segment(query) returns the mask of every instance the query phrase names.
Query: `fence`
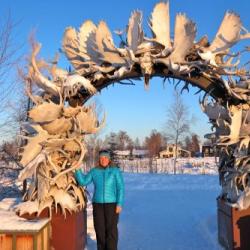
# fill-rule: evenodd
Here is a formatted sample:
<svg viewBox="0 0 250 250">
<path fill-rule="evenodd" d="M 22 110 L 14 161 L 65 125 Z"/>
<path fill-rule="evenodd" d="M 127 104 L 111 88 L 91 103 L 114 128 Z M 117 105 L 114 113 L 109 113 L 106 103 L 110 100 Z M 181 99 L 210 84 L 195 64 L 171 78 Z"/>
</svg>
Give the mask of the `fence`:
<svg viewBox="0 0 250 250">
<path fill-rule="evenodd" d="M 122 160 L 117 160 L 119 165 L 124 172 L 141 173 L 163 173 L 170 174 L 174 173 L 174 158 L 157 158 L 155 159 L 145 158 L 143 159 L 138 159 L 130 160 L 126 159 Z M 206 157 L 202 158 L 181 158 L 177 159 L 176 166 L 176 173 L 180 174 L 218 174 L 217 167 L 218 158 L 212 157 Z"/>
</svg>

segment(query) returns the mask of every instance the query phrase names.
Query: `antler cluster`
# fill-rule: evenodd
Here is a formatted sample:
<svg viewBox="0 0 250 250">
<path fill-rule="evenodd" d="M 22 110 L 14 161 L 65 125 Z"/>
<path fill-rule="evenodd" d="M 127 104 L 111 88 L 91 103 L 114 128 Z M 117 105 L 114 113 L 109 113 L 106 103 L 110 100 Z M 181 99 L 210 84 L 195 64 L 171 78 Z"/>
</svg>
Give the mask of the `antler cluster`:
<svg viewBox="0 0 250 250">
<path fill-rule="evenodd" d="M 214 139 L 216 145 L 220 150 L 220 162 L 219 166 L 220 180 L 222 187 L 222 191 L 221 196 L 230 202 L 235 204 L 238 208 L 243 209 L 250 207 L 250 194 L 249 190 L 250 184 L 249 174 L 250 166 L 249 148 L 250 136 L 250 114 L 249 116 L 250 103 L 240 103 L 236 105 L 232 105 L 223 106 L 218 102 L 208 102 L 206 94 L 201 104 L 203 110 L 208 116 L 215 129 L 214 133 L 206 135 L 209 139 Z"/>
<path fill-rule="evenodd" d="M 90 20 L 85 21 L 78 30 L 70 27 L 65 30 L 62 45 L 62 49 L 74 68 L 71 73 L 57 67 L 58 58 L 50 65 L 41 60 L 36 60 L 41 46 L 34 43 L 30 61 L 29 72 L 26 79 L 43 89 L 43 94 L 36 96 L 29 94 L 36 106 L 30 111 L 29 116 L 33 122 L 32 126 L 37 135 L 28 138 L 28 143 L 23 152 L 22 163 L 26 168 L 21 174 L 21 179 L 33 175 L 34 181 L 25 197 L 28 201 L 38 202 L 38 212 L 54 197 L 53 202 L 66 204 L 56 199 L 54 194 L 60 194 L 74 192 L 79 193 L 71 174 L 72 166 L 72 158 L 81 161 L 85 151 L 82 139 L 83 134 L 97 132 L 96 119 L 92 109 L 80 106 L 98 91 L 112 83 L 120 82 L 124 79 L 132 79 L 144 77 L 145 86 L 148 87 L 150 78 L 154 76 L 177 78 L 186 82 L 184 88 L 188 89 L 189 84 L 197 86 L 215 99 L 214 103 L 208 103 L 206 95 L 201 103 L 203 110 L 209 117 L 216 130 L 213 136 L 220 147 L 224 148 L 224 155 L 221 159 L 220 171 L 223 189 L 222 195 L 233 202 L 239 200 L 241 193 L 246 196 L 250 182 L 248 178 L 249 146 L 249 91 L 250 75 L 247 69 L 248 63 L 240 64 L 241 54 L 250 51 L 248 47 L 236 53 L 230 52 L 230 48 L 242 40 L 250 38 L 250 34 L 243 27 L 239 16 L 231 11 L 226 13 L 213 41 L 209 43 L 207 35 L 196 41 L 196 24 L 184 14 L 177 14 L 175 21 L 174 37 L 170 36 L 170 26 L 169 3 L 161 2 L 154 7 L 149 24 L 153 37 L 146 37 L 143 30 L 142 15 L 140 11 L 133 11 L 127 26 L 126 32 L 116 31 L 121 40 L 120 46 L 116 46 L 107 24 L 102 20 L 97 26 Z M 73 197 L 76 203 L 80 198 Z"/>
<path fill-rule="evenodd" d="M 24 213 L 33 213 L 35 208 L 39 215 L 45 207 L 51 209 L 53 204 L 56 210 L 59 203 L 64 214 L 66 214 L 65 208 L 71 212 L 81 208 L 85 205 L 84 200 L 84 189 L 77 186 L 72 172 L 77 165 L 81 165 L 86 152 L 84 144 L 84 134 L 95 133 L 104 125 L 104 119 L 99 125 L 94 111 L 94 107 L 73 107 L 65 106 L 62 101 L 58 104 L 51 102 L 44 101 L 35 105 L 33 109 L 29 112 L 29 116 L 33 123 L 26 129 L 31 135 L 24 138 L 28 141 L 22 152 L 21 164 L 25 167 L 21 172 L 19 176 L 19 180 L 30 179 L 31 181 L 29 188 L 23 197 L 26 202 L 19 205 L 17 209 L 21 215 Z"/>
<path fill-rule="evenodd" d="M 85 204 L 85 190 L 77 185 L 72 171 L 78 166 L 82 164 L 86 151 L 84 140 L 84 135 L 98 132 L 105 123 L 105 116 L 99 124 L 95 111 L 94 105 L 90 106 L 71 106 L 67 104 L 66 99 L 69 95 L 77 91 L 75 88 L 75 83 L 85 87 L 90 93 L 95 92 L 95 88 L 86 82 L 81 82 L 81 76 L 75 75 L 69 75 L 64 71 L 53 68 L 49 68 L 47 64 L 41 61 L 37 63 L 35 58 L 36 54 L 39 50 L 39 44 L 33 44 L 33 51 L 28 75 L 25 79 L 27 84 L 27 93 L 34 105 L 28 114 L 30 121 L 24 128 L 28 136 L 22 136 L 28 141 L 22 150 L 20 163 L 24 167 L 19 176 L 20 182 L 29 178 L 29 186 L 23 198 L 25 201 L 17 206 L 17 211 L 20 215 L 35 212 L 39 215 L 45 208 L 49 208 L 50 214 L 53 206 L 56 212 L 59 204 L 65 217 L 67 209 L 70 212 L 83 208 Z M 28 87 L 29 83 L 34 83 L 43 88 L 43 95 L 33 95 Z M 47 68 L 53 77 L 54 81 L 53 83 L 46 77 L 41 74 L 42 68 Z M 71 89 L 72 81 L 74 87 Z"/>
</svg>

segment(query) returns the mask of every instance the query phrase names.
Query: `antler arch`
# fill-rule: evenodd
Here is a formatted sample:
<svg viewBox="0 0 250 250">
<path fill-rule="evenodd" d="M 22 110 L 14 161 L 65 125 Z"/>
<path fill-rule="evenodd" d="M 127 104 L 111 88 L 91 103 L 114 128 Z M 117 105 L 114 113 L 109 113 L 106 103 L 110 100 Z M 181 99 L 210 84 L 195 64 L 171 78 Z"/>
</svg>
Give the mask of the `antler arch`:
<svg viewBox="0 0 250 250">
<path fill-rule="evenodd" d="M 203 110 L 208 116 L 215 129 L 214 135 L 217 144 L 225 148 L 226 155 L 221 161 L 220 169 L 229 174 L 233 156 L 233 163 L 234 173 L 230 175 L 230 178 L 221 172 L 223 195 L 233 202 L 238 202 L 240 208 L 248 206 L 247 200 L 250 199 L 250 180 L 248 181 L 250 131 L 250 116 L 249 112 L 250 104 L 250 72 L 244 67 L 240 67 L 239 61 L 242 53 L 248 52 L 248 48 L 237 53 L 229 53 L 232 47 L 243 39 L 250 39 L 250 34 L 243 27 L 239 16 L 231 12 L 226 13 L 213 42 L 209 44 L 207 37 L 203 36 L 200 40 L 195 41 L 197 28 L 194 22 L 183 14 L 178 14 L 175 21 L 174 38 L 170 38 L 169 3 L 162 2 L 155 5 L 150 21 L 150 27 L 153 36 L 149 38 L 144 36 L 142 24 L 142 14 L 139 10 L 132 12 L 127 28 L 125 41 L 118 48 L 114 43 L 112 34 L 106 23 L 102 20 L 97 26 L 90 20 L 85 21 L 78 30 L 69 26 L 65 31 L 62 44 L 62 49 L 74 68 L 74 72 L 67 72 L 54 66 L 50 67 L 46 64 L 37 61 L 36 57 L 40 49 L 38 45 L 34 45 L 27 79 L 35 83 L 48 94 L 49 102 L 42 98 L 32 98 L 40 101 L 30 113 L 32 117 L 39 117 L 35 121 L 38 134 L 25 148 L 31 148 L 31 143 L 37 143 L 33 157 L 23 156 L 23 161 L 28 169 L 35 169 L 42 165 L 40 175 L 46 176 L 45 181 L 58 180 L 58 184 L 44 185 L 47 189 L 42 194 L 52 192 L 50 196 L 41 196 L 39 211 L 44 207 L 44 203 L 47 199 L 51 207 L 51 197 L 54 197 L 54 201 L 57 205 L 59 200 L 55 196 L 57 188 L 66 187 L 66 193 L 69 189 L 74 193 L 77 189 L 70 175 L 74 158 L 79 160 L 76 152 L 81 152 L 80 160 L 86 152 L 79 144 L 85 142 L 80 138 L 87 133 L 95 133 L 98 129 L 97 121 L 92 107 L 82 107 L 85 102 L 97 92 L 111 84 L 127 79 L 136 79 L 144 76 L 145 87 L 148 88 L 150 78 L 155 76 L 176 78 L 185 81 L 185 88 L 189 84 L 199 87 L 215 99 L 215 103 L 209 103 L 205 95 L 201 104 Z M 44 118 L 40 111 L 42 109 L 40 105 L 52 107 L 57 111 L 54 120 Z M 75 194 L 67 199 L 72 201 L 70 206 L 66 208 L 70 210 L 78 205 L 79 199 Z M 47 67 L 51 75 L 50 79 L 41 73 L 40 67 Z M 58 135 L 50 126 L 53 121 L 58 127 Z M 59 104 L 52 101 L 55 96 L 60 97 L 63 101 Z M 65 173 L 70 182 L 65 184 L 62 173 Z M 236 178 L 241 178 L 244 185 L 237 185 Z M 34 196 L 29 196 L 29 200 L 34 200 Z M 116 32 L 121 37 L 123 32 Z M 63 207 L 65 205 L 64 201 L 60 201 Z M 240 193 L 244 196 L 243 203 Z M 57 174 L 58 178 L 50 176 Z M 60 197 L 62 191 L 57 191 Z M 37 171 L 30 171 L 33 175 Z M 26 176 L 26 172 L 21 176 Z M 40 182 L 44 179 L 40 178 Z"/>
</svg>

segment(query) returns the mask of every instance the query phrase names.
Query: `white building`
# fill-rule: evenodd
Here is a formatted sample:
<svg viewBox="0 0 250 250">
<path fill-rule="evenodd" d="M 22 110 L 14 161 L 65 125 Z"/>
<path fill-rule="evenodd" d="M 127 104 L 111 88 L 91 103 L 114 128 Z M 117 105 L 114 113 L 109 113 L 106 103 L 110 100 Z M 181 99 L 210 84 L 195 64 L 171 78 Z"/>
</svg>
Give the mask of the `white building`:
<svg viewBox="0 0 250 250">
<path fill-rule="evenodd" d="M 129 159 L 131 154 L 130 155 L 130 150 L 115 150 L 114 153 L 117 159 Z"/>
<path fill-rule="evenodd" d="M 114 153 L 117 159 L 126 159 L 143 158 L 148 157 L 148 150 L 134 149 L 132 151 L 128 150 L 115 150 Z"/>
<path fill-rule="evenodd" d="M 132 152 L 132 157 L 135 158 L 143 158 L 147 157 L 149 153 L 148 150 L 133 149 Z"/>
</svg>

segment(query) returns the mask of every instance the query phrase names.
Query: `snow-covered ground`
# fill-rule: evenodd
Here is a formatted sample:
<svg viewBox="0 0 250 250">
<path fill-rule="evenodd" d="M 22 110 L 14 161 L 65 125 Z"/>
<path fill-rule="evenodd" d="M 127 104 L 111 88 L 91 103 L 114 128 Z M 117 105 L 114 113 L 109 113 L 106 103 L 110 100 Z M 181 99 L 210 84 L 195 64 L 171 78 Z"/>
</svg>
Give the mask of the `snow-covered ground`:
<svg viewBox="0 0 250 250">
<path fill-rule="evenodd" d="M 126 190 L 125 197 L 125 204 L 120 217 L 119 228 L 119 250 L 216 250 L 221 249 L 217 242 L 217 231 L 216 198 L 220 192 L 220 188 L 218 181 L 217 169 L 214 158 L 184 158 L 178 160 L 177 173 L 190 173 L 186 174 L 171 175 L 173 168 L 172 159 L 159 159 L 153 162 L 153 172 L 157 172 L 157 174 L 149 174 L 148 161 L 144 159 L 140 161 L 128 161 L 120 168 L 125 170 L 124 177 Z M 16 177 L 5 173 L 0 180 L 0 199 L 13 196 L 12 191 L 13 186 L 18 185 L 13 181 Z M 91 201 L 89 201 L 87 212 L 88 212 L 88 243 L 87 250 L 95 250 L 96 246 L 95 233 L 93 227 L 92 210 Z M 87 189 L 92 190 L 92 185 Z M 130 172 L 140 172 L 138 173 L 127 173 Z"/>
<path fill-rule="evenodd" d="M 124 178 L 126 187 L 125 204 L 120 217 L 119 226 L 119 250 L 214 250 L 221 249 L 217 242 L 217 229 L 216 198 L 220 191 L 217 175 L 178 175 L 156 174 L 142 174 L 124 173 Z M 95 234 L 93 227 L 91 203 L 88 206 L 88 243 L 87 250 L 96 250 Z"/>
</svg>

